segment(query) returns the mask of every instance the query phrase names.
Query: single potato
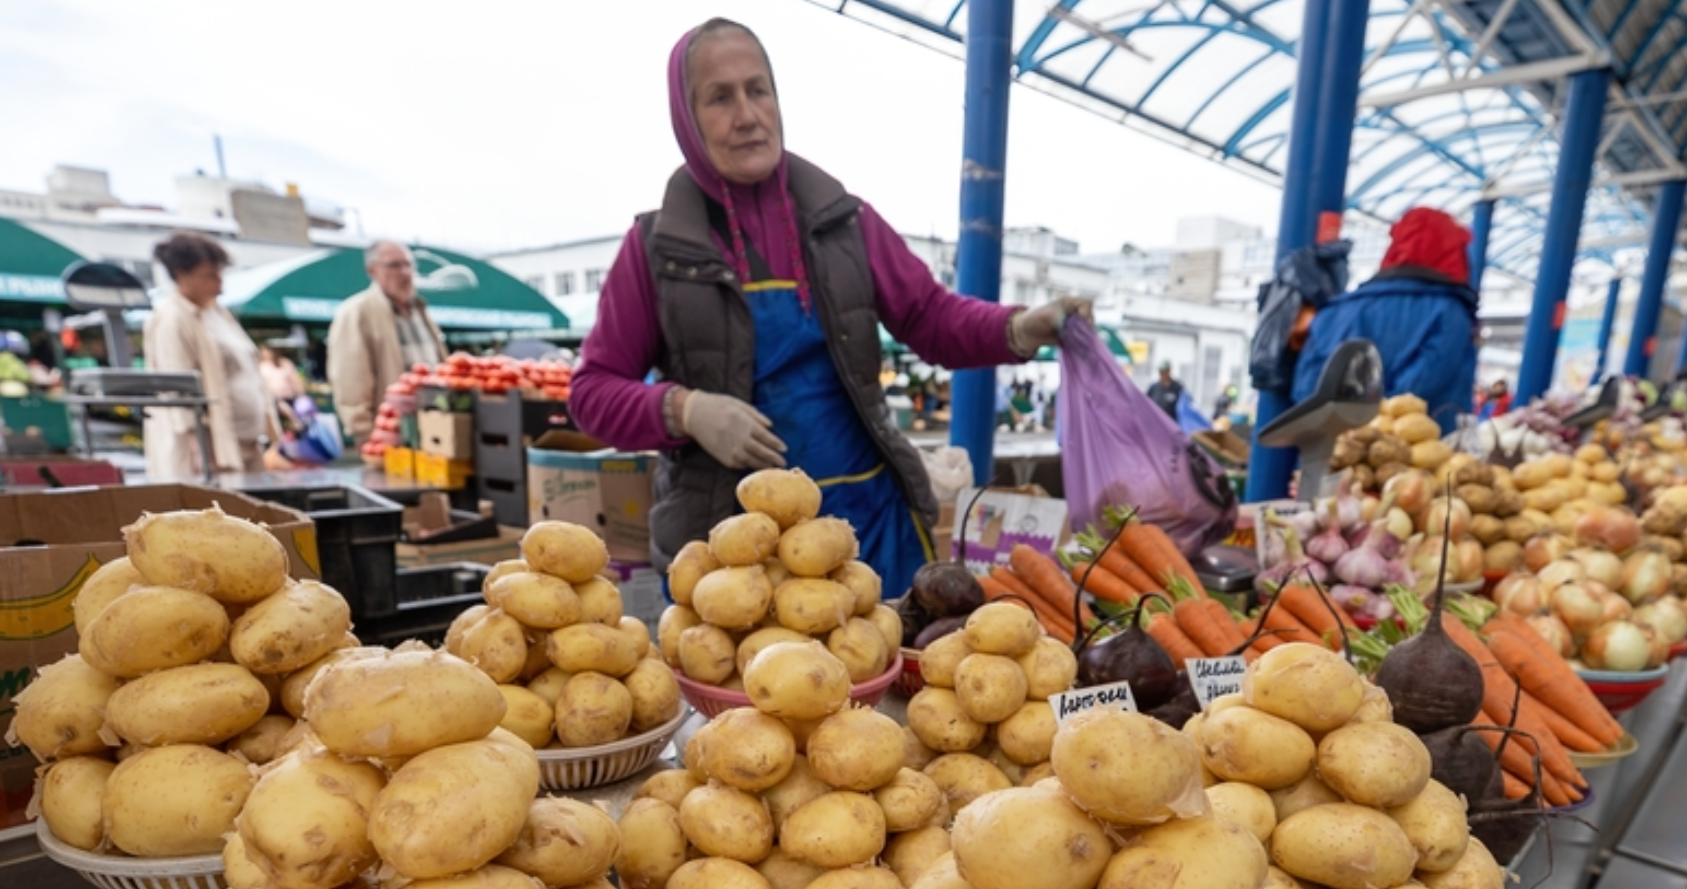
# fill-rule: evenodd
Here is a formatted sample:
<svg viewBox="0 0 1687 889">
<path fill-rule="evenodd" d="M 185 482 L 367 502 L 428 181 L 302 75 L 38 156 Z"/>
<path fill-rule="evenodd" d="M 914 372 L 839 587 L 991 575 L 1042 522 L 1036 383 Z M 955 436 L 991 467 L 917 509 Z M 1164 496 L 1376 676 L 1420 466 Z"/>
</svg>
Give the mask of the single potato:
<svg viewBox="0 0 1687 889">
<path fill-rule="evenodd" d="M 686 862 L 688 842 L 681 826 L 677 809 L 666 801 L 653 798 L 634 798 L 619 818 L 620 850 L 613 864 L 624 889 L 658 889 L 666 884 L 675 871 Z"/>
<path fill-rule="evenodd" d="M 1068 646 L 1049 636 L 1040 637 L 1032 650 L 1016 659 L 1026 677 L 1027 687 L 1025 695 L 1028 700 L 1046 701 L 1050 696 L 1070 690 L 1076 681 L 1078 666 L 1076 657 Z"/>
<path fill-rule="evenodd" d="M 841 584 L 854 595 L 854 603 L 853 614 L 858 617 L 867 617 L 881 604 L 882 588 L 882 580 L 870 565 L 857 560 L 852 560 L 839 567 L 829 575 L 829 579 Z M 896 638 L 899 644 L 900 632 Z"/>
<path fill-rule="evenodd" d="M 568 798 L 544 797 L 530 802 L 526 820 L 514 844 L 497 857 L 496 862 L 537 878 L 547 886 L 569 886 L 586 882 L 604 875 L 615 862 L 621 850 L 622 837 L 616 823 L 608 814 L 585 802 Z"/>
<path fill-rule="evenodd" d="M 41 669 L 36 679 L 13 696 L 15 710 L 10 731 L 41 762 L 104 752 L 108 745 L 101 735 L 109 699 L 121 687 L 119 680 L 91 666 L 79 655 L 67 655 L 56 662 Z"/>
<path fill-rule="evenodd" d="M 1129 826 L 1160 824 L 1172 819 L 1206 815 L 1210 809 L 1200 781 L 1200 756 L 1193 741 L 1163 723 L 1143 715 L 1108 709 L 1093 709 L 1073 716 L 1056 736 L 1051 749 L 1051 765 L 1077 806 L 1096 817 L 1114 824 Z"/>
<path fill-rule="evenodd" d="M 752 661 L 744 673 L 745 691 L 759 710 L 785 719 L 814 719 L 836 712 L 846 704 L 851 688 L 847 668 L 817 640 L 805 643 L 777 643 L 762 650 Z"/>
<path fill-rule="evenodd" d="M 777 784 L 759 794 L 767 805 L 776 834 L 790 814 L 802 805 L 834 789 L 816 776 L 806 756 L 799 753 L 794 756 L 791 767 L 784 778 Z"/>
<path fill-rule="evenodd" d="M 636 667 L 648 646 L 647 639 L 644 646 L 637 646 L 617 628 L 595 623 L 580 623 L 553 631 L 547 639 L 547 654 L 553 664 L 567 673 L 596 672 L 615 677 L 625 676 Z"/>
<path fill-rule="evenodd" d="M 350 605 L 337 590 L 315 581 L 305 580 L 290 583 L 274 594 L 250 606 L 233 624 L 229 639 L 229 645 L 235 661 L 256 674 L 287 674 L 306 666 L 340 647 L 340 641 L 352 628 Z"/>
<path fill-rule="evenodd" d="M 625 737 L 632 718 L 633 699 L 624 685 L 612 677 L 597 672 L 581 672 L 573 675 L 565 685 L 556 705 L 555 718 L 556 739 L 563 747 L 590 747 L 609 743 Z"/>
<path fill-rule="evenodd" d="M 129 560 L 151 584 L 199 592 L 225 603 L 238 604 L 258 602 L 280 589 L 288 577 L 288 556 L 280 541 L 266 529 L 247 520 L 227 515 L 215 504 L 210 509 L 143 515 L 137 522 L 123 529 Z"/>
<path fill-rule="evenodd" d="M 1017 712 L 1026 702 L 1027 678 L 1017 662 L 1009 657 L 984 653 L 980 651 L 966 657 L 957 665 L 955 691 L 960 704 L 970 717 L 981 723 L 992 724 L 1003 722 Z"/>
<path fill-rule="evenodd" d="M 226 749 L 231 753 L 237 753 L 255 765 L 265 765 L 279 757 L 282 751 L 282 741 L 297 722 L 292 716 L 280 714 L 270 714 L 262 717 L 254 724 L 229 742 Z"/>
<path fill-rule="evenodd" d="M 1033 875 L 1039 889 L 1089 889 L 1097 884 L 1114 848 L 1101 827 L 1057 789 L 1035 787 L 1010 789 L 988 795 L 957 814 L 951 836 L 953 851 L 959 874 L 976 889 L 1024 889 L 1029 875 Z"/>
<path fill-rule="evenodd" d="M 869 708 L 847 708 L 824 719 L 807 739 L 806 756 L 816 776 L 833 788 L 870 793 L 895 779 L 901 770 L 904 750 L 901 727 L 894 719 Z"/>
<path fill-rule="evenodd" d="M 678 811 L 683 831 L 692 844 L 705 855 L 730 859 L 740 862 L 758 862 L 767 856 L 773 845 L 773 823 L 767 808 L 753 795 L 725 785 L 709 784 L 697 788 L 686 796 Z M 669 886 L 675 886 L 671 878 Z"/>
<path fill-rule="evenodd" d="M 93 619 L 110 604 L 132 588 L 151 585 L 127 557 L 121 557 L 104 564 L 84 581 L 73 602 L 73 620 L 78 633 L 85 632 Z"/>
<path fill-rule="evenodd" d="M 650 776 L 634 794 L 634 799 L 651 798 L 661 800 L 677 810 L 686 795 L 704 783 L 684 768 L 666 768 Z"/>
<path fill-rule="evenodd" d="M 1330 803 L 1303 810 L 1282 821 L 1272 834 L 1270 854 L 1274 864 L 1293 876 L 1336 889 L 1368 889 L 1375 886 L 1397 886 L 1411 878 L 1418 853 L 1403 830 L 1388 815 L 1368 807 L 1344 803 Z"/>
<path fill-rule="evenodd" d="M 269 709 L 269 692 L 247 668 L 237 664 L 203 663 L 154 672 L 125 684 L 109 697 L 105 712 L 111 729 L 128 742 L 153 747 L 174 744 L 217 745 L 244 732 L 258 722 Z"/>
<path fill-rule="evenodd" d="M 1097 889 L 1134 889 L 1145 886 L 1163 886 L 1169 889 L 1258 889 L 1267 877 L 1269 866 L 1267 854 L 1260 841 L 1244 827 L 1227 820 L 1207 817 L 1177 820 L 1145 830 L 1127 842 L 1124 848 L 1109 861 Z"/>
<path fill-rule="evenodd" d="M 774 589 L 772 606 L 779 625 L 801 633 L 815 635 L 828 633 L 848 621 L 853 607 L 853 594 L 843 585 L 827 579 L 795 576 L 782 582 Z"/>
<path fill-rule="evenodd" d="M 1429 751 L 1414 732 L 1391 722 L 1351 724 L 1329 733 L 1318 744 L 1316 761 L 1318 773 L 1323 782 L 1350 802 L 1383 809 L 1404 805 L 1418 796 L 1430 781 L 1431 759 Z"/>
<path fill-rule="evenodd" d="M 745 671 L 750 661 L 763 649 L 777 642 L 791 642 L 804 643 L 810 641 L 811 637 L 806 634 L 780 626 L 760 628 L 748 634 L 737 646 L 735 662 L 737 671 L 741 673 Z"/>
<path fill-rule="evenodd" d="M 906 709 L 907 723 L 913 734 L 922 745 L 940 753 L 956 753 L 971 750 L 984 740 L 988 726 L 973 719 L 962 705 L 957 694 L 953 690 L 927 685 L 911 698 Z"/>
<path fill-rule="evenodd" d="M 303 668 L 286 676 L 281 683 L 279 700 L 284 712 L 296 719 L 303 717 L 305 691 L 319 672 L 333 664 L 349 660 L 377 658 L 388 654 L 388 649 L 376 646 L 362 646 L 337 649 Z"/>
<path fill-rule="evenodd" d="M 724 567 L 704 576 L 697 584 L 692 595 L 691 606 L 703 621 L 731 630 L 741 630 L 756 626 L 767 614 L 774 601 L 774 591 L 761 564 L 753 563 L 744 566 Z"/>
<path fill-rule="evenodd" d="M 40 780 L 41 815 L 54 836 L 66 844 L 89 852 L 98 849 L 105 838 L 102 816 L 102 808 L 105 789 L 116 764 L 106 760 L 87 756 L 73 756 L 54 763 Z"/>
<path fill-rule="evenodd" d="M 854 531 L 848 522 L 838 518 L 822 517 L 800 522 L 792 526 L 781 535 L 778 545 L 778 557 L 790 572 L 797 577 L 822 578 L 858 556 L 858 546 Z M 853 606 L 853 593 L 849 600 Z"/>
<path fill-rule="evenodd" d="M 967 642 L 965 632 L 955 631 L 931 640 L 920 652 L 921 675 L 927 686 L 945 689 L 954 689 L 956 685 L 956 675 L 960 662 L 975 652 Z M 1076 674 L 1076 662 L 1074 658 L 1074 677 Z"/>
<path fill-rule="evenodd" d="M 894 654 L 901 646 L 904 628 L 901 617 L 893 607 L 878 603 L 866 616 L 878 630 L 885 642 L 888 651 Z"/>
<path fill-rule="evenodd" d="M 1316 757 L 1316 748 L 1308 734 L 1292 722 L 1246 706 L 1233 708 L 1205 716 L 1201 726 L 1201 757 L 1206 767 L 1223 780 L 1249 783 L 1266 790 L 1275 790 L 1299 782 L 1311 769 Z"/>
<path fill-rule="evenodd" d="M 571 625 L 582 619 L 583 606 L 575 586 L 555 576 L 534 571 L 513 570 L 485 586 L 487 602 L 493 607 L 500 608 L 525 626 L 540 629 L 555 629 Z"/>
<path fill-rule="evenodd" d="M 903 767 L 891 781 L 874 791 L 874 796 L 884 814 L 887 832 L 896 833 L 914 830 L 929 824 L 945 803 L 943 792 L 930 777 L 911 768 Z"/>
<path fill-rule="evenodd" d="M 890 663 L 893 649 L 886 644 L 884 637 L 874 623 L 862 617 L 851 617 L 842 625 L 831 631 L 827 638 L 827 648 L 844 663 L 853 683 L 867 682 L 884 674 Z"/>
<path fill-rule="evenodd" d="M 885 843 L 885 824 L 882 811 L 870 795 L 836 790 L 804 804 L 791 813 L 782 826 L 779 835 L 779 847 L 790 856 L 822 867 L 841 868 L 870 862 L 883 850 Z"/>
<path fill-rule="evenodd" d="M 326 667 L 306 691 L 304 717 L 329 749 L 344 756 L 411 756 L 448 744 L 483 738 L 501 723 L 506 705 L 496 683 L 473 665 L 445 652 L 406 651 L 378 657 L 343 661 Z"/>
<path fill-rule="evenodd" d="M 1339 654 L 1321 646 L 1308 643 L 1288 643 L 1271 649 L 1249 666 L 1243 678 L 1243 695 L 1246 703 L 1259 710 L 1286 720 L 1315 735 L 1329 732 L 1347 723 L 1359 709 L 1365 698 L 1366 684 L 1355 669 Z"/>
<path fill-rule="evenodd" d="M 347 881 L 376 863 L 376 851 L 368 837 L 368 814 L 387 779 L 379 767 L 367 762 L 349 762 L 320 749 L 289 754 L 261 775 L 237 821 L 243 854 L 262 871 L 274 876 L 274 885 L 286 887 L 331 885 Z"/>
<path fill-rule="evenodd" d="M 527 688 L 513 685 L 500 685 L 498 689 L 505 699 L 506 709 L 500 726 L 520 738 L 534 748 L 541 748 L 550 743 L 555 714 L 554 704 Z"/>
<path fill-rule="evenodd" d="M 217 854 L 223 850 L 223 836 L 234 829 L 235 821 L 255 783 L 245 763 L 212 748 L 199 745 L 171 745 L 144 750 L 118 764 L 106 781 L 102 805 L 102 823 L 106 837 L 118 850 L 140 857 L 167 857 Z"/>
<path fill-rule="evenodd" d="M 608 580 L 600 576 L 574 586 L 581 605 L 580 621 L 618 627 L 624 614 L 624 604 L 618 588 Z M 648 635 L 644 641 L 648 644 Z"/>
<path fill-rule="evenodd" d="M 630 731 L 634 734 L 641 734 L 655 729 L 674 719 L 680 712 L 681 692 L 672 670 L 659 660 L 644 658 L 621 680 L 631 696 L 632 708 Z"/>
<path fill-rule="evenodd" d="M 734 673 L 735 656 L 736 652 L 732 637 L 724 630 L 712 624 L 700 623 L 681 632 L 677 644 L 677 665 L 688 678 L 708 684 L 719 685 Z"/>
<path fill-rule="evenodd" d="M 709 549 L 714 558 L 724 566 L 732 567 L 755 566 L 773 556 L 779 545 L 780 528 L 773 518 L 760 512 L 748 512 L 721 520 L 709 533 Z"/>
<path fill-rule="evenodd" d="M 131 678 L 162 669 L 196 663 L 214 655 L 228 639 L 230 624 L 228 613 L 220 602 L 201 593 L 170 587 L 154 586 L 134 589 L 107 606 L 91 623 L 79 641 L 78 651 L 89 666 L 116 677 Z"/>
<path fill-rule="evenodd" d="M 795 743 L 789 728 L 781 721 L 751 708 L 734 708 L 718 715 L 712 721 L 710 742 L 704 751 L 703 768 L 711 778 L 738 789 L 750 792 L 762 791 L 779 783 L 790 771 L 796 754 Z"/>
<path fill-rule="evenodd" d="M 740 504 L 746 511 L 763 513 L 773 519 L 781 530 L 787 529 L 802 521 L 813 519 L 818 515 L 822 500 L 820 488 L 800 469 L 765 469 L 750 474 L 740 481 L 736 492 Z"/>
<path fill-rule="evenodd" d="M 1058 726 L 1052 707 L 1045 700 L 1028 700 L 1013 714 L 996 726 L 995 735 L 998 746 L 1009 760 L 1023 766 L 1032 766 L 1049 760 Z"/>
<path fill-rule="evenodd" d="M 984 795 L 1013 787 L 1013 781 L 999 768 L 987 759 L 971 753 L 949 753 L 938 757 L 925 767 L 924 774 L 931 778 L 943 793 L 949 810 L 958 813 Z"/>
<path fill-rule="evenodd" d="M 975 652 L 998 655 L 1011 659 L 1020 657 L 1032 651 L 1044 632 L 1035 615 L 1027 609 L 1007 602 L 990 602 L 974 610 L 966 619 L 964 633 L 969 647 Z"/>
<path fill-rule="evenodd" d="M 609 561 L 606 544 L 590 529 L 571 523 L 555 521 L 542 521 L 531 526 L 521 539 L 521 550 L 524 559 L 532 569 L 558 577 L 572 584 L 589 581 L 605 569 Z"/>
<path fill-rule="evenodd" d="M 539 767 L 532 749 L 513 735 L 500 731 L 485 739 L 441 746 L 419 753 L 399 768 L 376 797 L 370 811 L 368 836 L 381 858 L 400 875 L 414 879 L 434 878 L 465 872 L 489 862 L 517 841 L 527 821 L 528 812 L 539 787 Z"/>
<path fill-rule="evenodd" d="M 683 606 L 690 606 L 696 585 L 706 575 L 722 567 L 720 562 L 713 556 L 706 541 L 696 540 L 687 543 L 676 555 L 668 570 L 669 591 L 674 603 Z"/>
<path fill-rule="evenodd" d="M 477 667 L 497 684 L 507 684 L 517 679 L 528 662 L 528 647 L 526 630 L 518 620 L 500 609 L 477 606 L 466 610 L 453 621 L 446 638 L 446 651 Z"/>
<path fill-rule="evenodd" d="M 940 826 L 924 826 L 890 837 L 887 842 L 883 858 L 884 864 L 889 867 L 904 886 L 914 883 L 938 858 L 953 851 L 948 831 Z"/>
</svg>

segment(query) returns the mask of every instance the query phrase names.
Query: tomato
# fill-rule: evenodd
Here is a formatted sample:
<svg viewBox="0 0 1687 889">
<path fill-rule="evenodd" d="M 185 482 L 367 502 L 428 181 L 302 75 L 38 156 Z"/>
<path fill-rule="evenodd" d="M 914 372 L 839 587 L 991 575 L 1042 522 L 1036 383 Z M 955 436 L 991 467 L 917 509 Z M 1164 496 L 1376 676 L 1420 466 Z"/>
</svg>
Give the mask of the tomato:
<svg viewBox="0 0 1687 889">
<path fill-rule="evenodd" d="M 456 391 L 466 391 L 474 389 L 476 385 L 473 377 L 463 376 L 454 376 L 446 379 L 445 384 L 446 388 Z"/>
<path fill-rule="evenodd" d="M 507 384 L 497 380 L 487 382 L 482 388 L 481 391 L 488 394 L 503 394 L 508 392 L 511 387 Z"/>
<path fill-rule="evenodd" d="M 432 371 L 431 367 L 425 363 L 421 362 L 416 362 L 410 367 L 410 372 L 419 376 L 426 376 Z"/>
</svg>

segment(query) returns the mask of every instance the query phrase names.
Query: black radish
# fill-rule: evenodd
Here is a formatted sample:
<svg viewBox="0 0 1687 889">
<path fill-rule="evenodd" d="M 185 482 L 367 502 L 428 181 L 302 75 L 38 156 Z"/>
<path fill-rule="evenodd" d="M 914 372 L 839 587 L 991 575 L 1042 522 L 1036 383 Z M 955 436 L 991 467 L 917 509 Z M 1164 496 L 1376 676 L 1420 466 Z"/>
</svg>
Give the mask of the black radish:
<svg viewBox="0 0 1687 889">
<path fill-rule="evenodd" d="M 1444 729 L 1421 736 L 1421 740 L 1430 753 L 1432 762 L 1432 778 L 1468 800 L 1477 800 L 1485 795 L 1498 769 L 1497 761 L 1493 752 L 1472 726 L 1461 725 Z"/>
<path fill-rule="evenodd" d="M 981 487 L 975 494 L 962 515 L 956 538 L 962 556 L 951 561 L 938 561 L 921 566 L 912 579 L 910 586 L 910 597 L 931 617 L 937 618 L 969 614 L 984 603 L 984 592 L 976 577 L 966 568 L 964 560 L 967 523 L 979 499 L 989 488 Z"/>
<path fill-rule="evenodd" d="M 893 602 L 892 606 L 901 619 L 903 630 L 903 638 L 901 643 L 903 647 L 914 647 L 916 638 L 933 619 L 920 607 L 911 594 L 906 594 Z"/>
<path fill-rule="evenodd" d="M 1169 700 L 1158 707 L 1148 711 L 1148 715 L 1174 728 L 1181 730 L 1185 724 L 1199 712 L 1201 708 L 1192 685 L 1188 682 L 1186 673 L 1179 670 L 1176 674 L 1178 686 L 1176 694 Z"/>
<path fill-rule="evenodd" d="M 1382 660 L 1375 676 L 1375 683 L 1386 692 L 1393 709 L 1394 721 L 1421 735 L 1470 723 L 1481 712 L 1484 679 L 1481 667 L 1448 636 L 1442 622 L 1446 572 L 1441 570 L 1434 594 L 1434 602 L 1425 626 L 1418 634 L 1393 647 Z M 1446 564 L 1450 536 L 1442 534 L 1442 564 Z M 1452 511 L 1447 509 L 1445 523 L 1450 526 Z"/>
<path fill-rule="evenodd" d="M 1082 638 L 1078 661 L 1078 688 L 1129 681 L 1139 712 L 1152 710 L 1171 700 L 1181 685 L 1175 665 L 1167 653 L 1141 626 L 1148 602 L 1165 600 L 1155 593 L 1142 596 L 1137 606 L 1122 616 L 1099 625 Z M 1125 621 L 1123 631 L 1098 641 L 1095 634 L 1118 619 Z"/>
</svg>

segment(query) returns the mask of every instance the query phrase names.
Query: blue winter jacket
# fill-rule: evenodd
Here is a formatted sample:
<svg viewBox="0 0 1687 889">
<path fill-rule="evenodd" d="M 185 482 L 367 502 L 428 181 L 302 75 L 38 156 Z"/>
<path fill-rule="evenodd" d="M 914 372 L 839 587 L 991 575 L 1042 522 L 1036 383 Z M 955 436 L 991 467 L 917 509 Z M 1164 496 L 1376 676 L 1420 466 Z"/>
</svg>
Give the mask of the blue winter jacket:
<svg viewBox="0 0 1687 889">
<path fill-rule="evenodd" d="M 1385 377 L 1384 386 L 1387 396 L 1409 393 L 1422 397 L 1445 434 L 1455 429 L 1457 415 L 1472 411 L 1476 366 L 1476 295 L 1468 287 L 1401 269 L 1392 269 L 1328 303 L 1315 317 L 1297 363 L 1292 398 L 1298 402 L 1311 394 L 1328 359 L 1343 341 L 1358 338 L 1372 340 L 1381 354 Z"/>
</svg>

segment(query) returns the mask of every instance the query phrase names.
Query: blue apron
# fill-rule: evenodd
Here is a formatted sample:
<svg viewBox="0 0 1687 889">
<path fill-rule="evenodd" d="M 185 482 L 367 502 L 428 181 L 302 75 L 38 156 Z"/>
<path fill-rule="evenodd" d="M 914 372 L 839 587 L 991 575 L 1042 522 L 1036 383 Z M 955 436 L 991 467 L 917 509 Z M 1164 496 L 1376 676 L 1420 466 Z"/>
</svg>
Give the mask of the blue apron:
<svg viewBox="0 0 1687 889">
<path fill-rule="evenodd" d="M 762 280 L 744 287 L 755 329 L 753 405 L 773 422 L 773 432 L 787 445 L 786 464 L 803 469 L 822 489 L 821 514 L 848 520 L 860 542 L 860 557 L 882 577 L 884 598 L 900 597 L 908 588 L 915 571 L 930 560 L 930 546 L 895 478 L 860 419 L 831 359 L 822 327 L 814 312 L 803 310 L 794 281 Z"/>
</svg>

